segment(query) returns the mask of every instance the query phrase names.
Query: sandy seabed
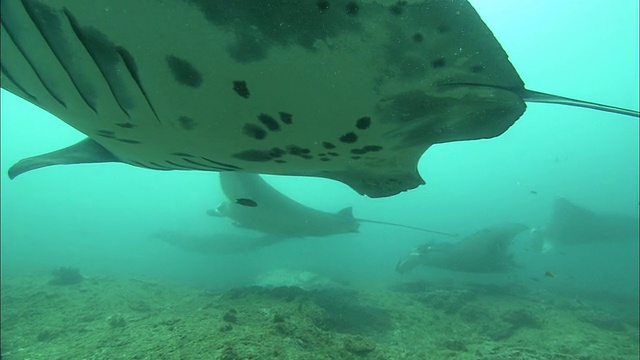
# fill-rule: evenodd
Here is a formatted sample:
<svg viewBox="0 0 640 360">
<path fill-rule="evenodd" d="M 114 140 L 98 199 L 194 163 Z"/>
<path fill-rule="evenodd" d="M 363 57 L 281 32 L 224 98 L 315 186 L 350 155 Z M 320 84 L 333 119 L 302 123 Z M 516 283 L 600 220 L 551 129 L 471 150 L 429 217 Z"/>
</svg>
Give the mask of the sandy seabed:
<svg viewBox="0 0 640 360">
<path fill-rule="evenodd" d="M 247 359 L 589 359 L 639 359 L 637 302 L 628 303 L 610 300 L 589 301 L 555 295 L 514 285 L 451 285 L 421 282 L 405 283 L 377 288 L 357 289 L 345 286 L 309 291 L 296 287 L 243 287 L 220 292 L 211 292 L 141 279 L 91 278 L 72 285 L 53 285 L 47 277 L 2 277 L 2 359 L 217 359 L 224 360 Z"/>
</svg>

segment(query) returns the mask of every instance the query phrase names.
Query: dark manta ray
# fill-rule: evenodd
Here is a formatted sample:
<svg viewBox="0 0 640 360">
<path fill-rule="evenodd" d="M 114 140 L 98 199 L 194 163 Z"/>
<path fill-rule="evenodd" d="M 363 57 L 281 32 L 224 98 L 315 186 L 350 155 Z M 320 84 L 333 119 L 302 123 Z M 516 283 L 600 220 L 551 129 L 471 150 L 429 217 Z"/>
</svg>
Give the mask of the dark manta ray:
<svg viewBox="0 0 640 360">
<path fill-rule="evenodd" d="M 457 242 L 432 242 L 424 244 L 413 250 L 410 254 L 399 261 L 396 266 L 396 270 L 402 274 L 418 266 L 428 266 L 456 271 L 481 273 L 504 272 L 515 269 L 516 265 L 511 254 L 508 253 L 508 248 L 514 238 L 519 234 L 528 229 L 524 224 L 510 223 L 485 228 Z"/>
<path fill-rule="evenodd" d="M 217 0 L 2 0 L 1 5 L 2 35 L 2 87 L 56 116 L 88 136 L 87 140 L 62 150 L 20 161 L 9 172 L 10 177 L 48 165 L 119 161 L 148 169 L 228 171 L 324 177 L 337 180 L 370 197 L 390 196 L 425 183 L 416 170 L 419 158 L 432 144 L 495 137 L 506 131 L 526 110 L 526 101 L 569 104 L 638 117 L 639 112 L 528 91 L 502 48 L 470 4 L 463 0 L 430 0 L 381 4 L 377 1 Z"/>
<path fill-rule="evenodd" d="M 316 237 L 353 232 L 357 232 L 361 222 L 376 223 L 407 228 L 450 236 L 456 235 L 403 225 L 378 221 L 353 218 L 351 206 L 336 213 L 325 212 L 308 207 L 286 196 L 272 187 L 258 175 L 238 172 L 220 172 L 220 181 L 222 189 L 228 200 L 224 202 L 215 210 L 207 211 L 211 215 L 231 218 L 236 226 L 255 230 L 268 234 L 287 238 L 296 237 Z"/>
<path fill-rule="evenodd" d="M 598 213 L 577 205 L 563 197 L 557 197 L 554 203 L 551 219 L 547 226 L 534 230 L 533 235 L 534 244 L 537 250 L 545 250 L 554 245 L 567 246 L 606 242 L 637 242 L 639 237 L 639 220 L 638 215 L 627 215 L 611 213 Z"/>
</svg>

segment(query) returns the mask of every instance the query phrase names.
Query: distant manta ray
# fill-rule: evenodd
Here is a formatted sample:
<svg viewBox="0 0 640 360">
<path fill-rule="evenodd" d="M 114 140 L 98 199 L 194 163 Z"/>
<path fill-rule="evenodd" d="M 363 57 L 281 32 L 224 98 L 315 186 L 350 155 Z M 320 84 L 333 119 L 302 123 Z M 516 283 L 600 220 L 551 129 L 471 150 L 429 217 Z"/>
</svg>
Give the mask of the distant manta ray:
<svg viewBox="0 0 640 360">
<path fill-rule="evenodd" d="M 509 253 L 508 248 L 516 236 L 529 228 L 525 225 L 516 223 L 506 223 L 485 228 L 457 242 L 435 242 L 431 241 L 414 249 L 405 257 L 399 260 L 395 269 L 402 274 L 418 266 L 427 266 L 441 268 L 456 271 L 481 273 L 504 272 L 511 271 L 517 267 L 512 254 Z"/>
<path fill-rule="evenodd" d="M 1 87 L 52 114 L 89 137 L 79 143 L 54 152 L 21 160 L 9 170 L 10 177 L 50 165 L 109 162 L 120 162 L 153 170 L 235 171 L 253 173 L 322 177 L 341 181 L 361 194 L 373 197 L 390 196 L 425 184 L 416 167 L 420 158 L 433 144 L 496 137 L 507 131 L 525 111 L 527 102 L 559 103 L 638 117 L 639 112 L 528 90 L 504 50 L 467 0 L 367 1 L 339 0 L 314 1 L 254 0 L 2 0 L 1 4 L 2 36 Z"/>
<path fill-rule="evenodd" d="M 532 230 L 532 240 L 536 249 L 542 251 L 555 245 L 568 246 L 602 242 L 613 242 L 638 241 L 640 220 L 637 216 L 609 213 L 597 213 L 578 205 L 563 197 L 557 197 L 554 203 L 551 219 L 548 226 Z"/>
<path fill-rule="evenodd" d="M 268 234 L 284 237 L 318 237 L 344 233 L 357 232 L 361 222 L 375 223 L 406 228 L 449 236 L 458 235 L 387 222 L 354 218 L 351 206 L 336 213 L 325 212 L 308 207 L 286 196 L 272 187 L 257 174 L 253 174 L 234 172 L 220 172 L 220 181 L 222 189 L 228 200 L 224 202 L 215 210 L 210 210 L 206 213 L 212 216 L 219 216 L 231 218 L 236 226 L 255 230 Z"/>
<path fill-rule="evenodd" d="M 153 235 L 153 238 L 162 241 L 186 251 L 215 255 L 220 254 L 234 254 L 254 251 L 281 241 L 282 239 L 278 237 L 268 235 L 260 236 L 253 236 L 231 233 L 217 233 L 202 235 L 198 235 L 187 233 L 183 233 L 172 231 L 162 231 Z"/>
</svg>

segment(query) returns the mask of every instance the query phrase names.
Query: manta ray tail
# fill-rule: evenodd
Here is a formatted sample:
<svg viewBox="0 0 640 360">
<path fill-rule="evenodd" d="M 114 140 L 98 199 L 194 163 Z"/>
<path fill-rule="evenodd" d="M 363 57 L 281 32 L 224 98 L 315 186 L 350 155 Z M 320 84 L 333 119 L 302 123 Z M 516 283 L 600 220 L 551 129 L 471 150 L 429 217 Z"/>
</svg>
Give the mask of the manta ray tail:
<svg viewBox="0 0 640 360">
<path fill-rule="evenodd" d="M 405 228 L 415 230 L 431 233 L 442 235 L 444 236 L 457 237 L 459 236 L 459 234 L 447 233 L 423 228 L 400 224 L 388 222 L 380 221 L 365 219 L 356 218 L 357 221 L 362 222 L 372 223 L 392 226 Z"/>
<path fill-rule="evenodd" d="M 423 228 L 400 224 L 389 222 L 373 220 L 357 218 L 353 217 L 353 212 L 352 207 L 346 207 L 338 212 L 337 214 L 343 216 L 347 217 L 359 222 L 363 222 L 379 224 L 385 225 L 405 228 L 415 230 L 437 234 L 447 236 L 456 237 L 460 236 L 457 234 L 447 233 Z"/>
<path fill-rule="evenodd" d="M 9 179 L 13 179 L 23 173 L 40 168 L 54 165 L 67 164 L 93 163 L 106 162 L 121 162 L 114 155 L 92 139 L 87 138 L 77 143 L 62 149 L 48 153 L 23 159 L 11 167 L 8 172 Z"/>
<path fill-rule="evenodd" d="M 521 95 L 525 101 L 530 102 L 550 103 L 561 104 L 592 109 L 619 114 L 640 118 L 640 113 L 637 111 L 606 105 L 602 104 L 585 101 L 569 98 L 554 95 L 525 89 Z"/>
</svg>

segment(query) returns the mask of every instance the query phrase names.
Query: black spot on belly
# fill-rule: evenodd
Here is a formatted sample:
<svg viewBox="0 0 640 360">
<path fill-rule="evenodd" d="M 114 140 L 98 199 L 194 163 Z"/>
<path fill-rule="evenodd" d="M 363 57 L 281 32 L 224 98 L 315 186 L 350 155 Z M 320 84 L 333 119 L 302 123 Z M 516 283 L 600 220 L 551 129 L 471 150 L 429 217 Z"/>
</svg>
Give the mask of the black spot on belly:
<svg viewBox="0 0 640 360">
<path fill-rule="evenodd" d="M 371 118 L 369 117 L 361 117 L 363 118 L 359 118 L 356 122 L 356 128 L 361 129 L 359 130 L 363 130 L 368 129 L 371 123 Z"/>
<path fill-rule="evenodd" d="M 350 158 L 356 160 L 361 159 L 361 156 L 353 156 Z"/>
<path fill-rule="evenodd" d="M 301 158 L 307 159 L 311 159 L 315 158 L 311 155 L 305 154 L 300 155 Z"/>
<path fill-rule="evenodd" d="M 171 71 L 176 81 L 184 85 L 191 87 L 197 88 L 202 84 L 203 80 L 201 73 L 190 63 L 173 55 L 167 56 L 166 60 Z"/>
<path fill-rule="evenodd" d="M 292 124 L 292 114 L 284 112 L 279 112 L 280 119 L 283 123 L 288 125 Z"/>
<path fill-rule="evenodd" d="M 320 160 L 326 162 L 326 161 L 330 161 L 331 160 L 330 158 L 322 157 L 321 156 Z"/>
<path fill-rule="evenodd" d="M 333 144 L 329 142 L 325 142 L 327 141 L 323 142 L 323 144 L 322 144 L 325 149 L 333 149 L 337 147 Z"/>
<path fill-rule="evenodd" d="M 441 68 L 445 66 L 446 64 L 446 62 L 444 58 L 443 57 L 439 57 L 431 62 L 431 66 L 434 68 Z"/>
<path fill-rule="evenodd" d="M 449 26 L 442 24 L 437 27 L 437 31 L 441 34 L 443 34 L 448 32 L 452 29 Z"/>
<path fill-rule="evenodd" d="M 328 153 L 330 156 L 337 157 L 341 155 L 338 153 L 333 152 L 329 152 Z"/>
<path fill-rule="evenodd" d="M 233 90 L 240 96 L 246 99 L 250 97 L 250 93 L 246 83 L 245 81 L 234 81 L 233 84 Z"/>
<path fill-rule="evenodd" d="M 197 124 L 196 123 L 191 117 L 185 116 L 181 116 L 178 120 L 178 122 L 181 128 L 185 130 L 191 130 L 195 128 Z"/>
<path fill-rule="evenodd" d="M 472 73 L 478 73 L 483 71 L 484 70 L 484 66 L 480 65 L 476 65 L 472 66 L 471 69 L 470 69 Z"/>
<path fill-rule="evenodd" d="M 412 40 L 417 43 L 421 43 L 424 39 L 424 36 L 420 33 L 416 33 L 412 36 Z"/>
<path fill-rule="evenodd" d="M 383 149 L 381 146 L 375 145 L 368 145 L 362 148 L 356 148 L 349 151 L 353 154 L 360 155 L 361 155 L 365 154 L 369 152 L 375 152 L 379 151 Z"/>
<path fill-rule="evenodd" d="M 140 144 L 141 142 L 137 140 L 129 139 L 118 139 L 120 138 L 116 139 L 117 140 L 125 143 L 134 144 Z"/>
<path fill-rule="evenodd" d="M 296 145 L 290 145 L 286 147 L 289 154 L 294 155 L 299 155 L 297 156 L 309 154 L 311 152 L 310 149 L 301 147 Z"/>
<path fill-rule="evenodd" d="M 248 123 L 246 124 L 245 124 L 242 130 L 243 134 L 256 139 L 259 140 L 266 138 L 267 134 L 267 133 L 262 127 L 252 124 Z"/>
<path fill-rule="evenodd" d="M 258 120 L 263 124 L 271 131 L 277 131 L 281 130 L 280 126 L 276 120 L 272 117 L 269 115 L 263 113 L 259 115 L 258 116 Z"/>
<path fill-rule="evenodd" d="M 269 151 L 255 150 L 247 150 L 231 155 L 235 158 L 242 160 L 256 162 L 266 162 L 272 160 L 272 158 Z"/>
<path fill-rule="evenodd" d="M 324 13 L 329 10 L 330 6 L 330 5 L 329 1 L 323 0 L 319 0 L 321 1 L 317 1 L 317 7 L 320 12 L 320 13 Z"/>
<path fill-rule="evenodd" d="M 363 149 L 368 152 L 376 152 L 382 150 L 383 148 L 382 146 L 374 145 L 368 145 L 363 148 Z"/>
<path fill-rule="evenodd" d="M 273 160 L 274 162 L 279 163 L 286 163 L 286 161 L 284 161 L 286 160 L 277 159 Z"/>
<path fill-rule="evenodd" d="M 249 207 L 257 207 L 258 205 L 259 204 L 255 201 L 251 199 L 245 198 L 237 198 L 235 202 L 236 204 Z"/>
<path fill-rule="evenodd" d="M 120 127 L 129 129 L 137 127 L 137 125 L 129 123 L 117 123 L 116 125 Z"/>
<path fill-rule="evenodd" d="M 345 10 L 346 14 L 350 16 L 357 16 L 360 9 L 359 5 L 355 2 L 354 1 L 350 2 L 346 5 Z"/>
<path fill-rule="evenodd" d="M 343 135 L 339 138 L 340 141 L 344 143 L 354 143 L 357 141 L 358 137 L 355 133 L 351 132 L 350 132 Z"/>
<path fill-rule="evenodd" d="M 278 158 L 286 154 L 286 151 L 280 148 L 275 147 L 270 150 L 270 155 L 274 158 Z"/>
</svg>

